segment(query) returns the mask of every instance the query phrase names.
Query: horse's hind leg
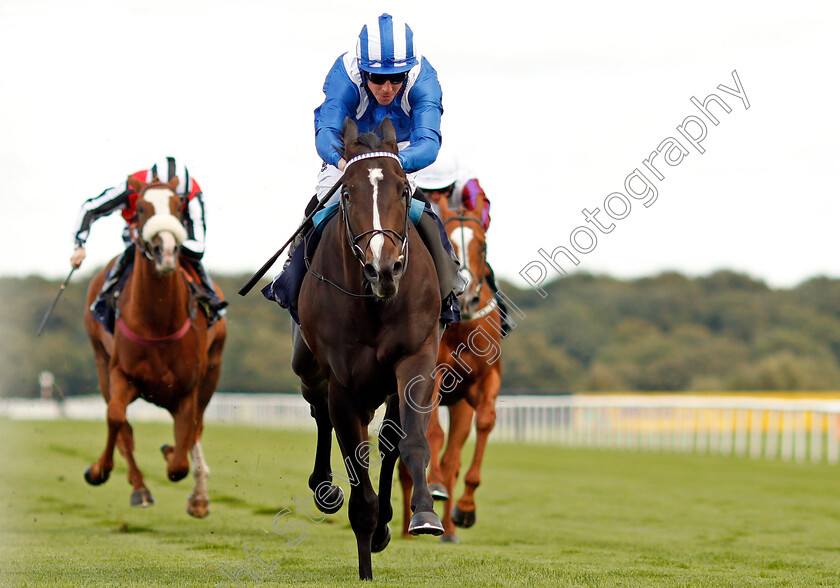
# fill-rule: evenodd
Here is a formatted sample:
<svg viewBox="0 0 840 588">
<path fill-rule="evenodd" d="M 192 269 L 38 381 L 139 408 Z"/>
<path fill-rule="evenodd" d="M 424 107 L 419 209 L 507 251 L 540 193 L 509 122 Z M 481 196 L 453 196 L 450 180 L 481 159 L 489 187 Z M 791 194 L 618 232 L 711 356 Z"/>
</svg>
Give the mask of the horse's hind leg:
<svg viewBox="0 0 840 588">
<path fill-rule="evenodd" d="M 300 335 L 299 327 L 293 323 L 293 351 L 292 364 L 293 370 L 301 379 L 301 391 L 304 398 L 310 405 L 310 411 L 317 424 L 317 440 L 315 462 L 308 484 L 314 493 L 316 506 L 322 513 L 333 514 L 343 506 L 344 496 L 342 489 L 332 482 L 331 453 L 333 428 L 329 413 L 327 383 L 314 357 Z"/>
<path fill-rule="evenodd" d="M 440 457 L 441 450 L 443 446 L 445 436 L 439 420 L 438 413 L 441 407 L 437 406 L 431 413 L 427 436 L 430 452 L 430 466 L 428 478 L 429 491 L 435 501 L 442 500 L 447 500 L 450 496 L 446 488 L 444 477 L 441 470 Z"/>
<path fill-rule="evenodd" d="M 446 499 L 443 518 L 444 534 L 442 541 L 447 542 L 458 542 L 453 521 L 451 517 L 452 499 L 461 463 L 461 453 L 464 445 L 469 435 L 472 423 L 473 409 L 463 398 L 449 408 L 450 420 L 448 442 L 442 460 L 441 470 L 446 489 L 450 498 Z"/>
<path fill-rule="evenodd" d="M 208 364 L 205 376 L 199 387 L 199 394 L 197 411 L 198 423 L 196 434 L 196 440 L 191 451 L 195 484 L 192 492 L 187 501 L 186 512 L 197 518 L 205 518 L 209 513 L 209 495 L 207 489 L 207 483 L 210 473 L 210 469 L 205 461 L 200 441 L 203 428 L 203 415 L 216 389 L 221 371 L 221 357 L 225 339 L 226 331 L 218 329 L 222 323 L 218 323 L 214 332 L 215 336 L 208 350 Z"/>
<path fill-rule="evenodd" d="M 186 510 L 188 514 L 197 518 L 205 518 L 209 513 L 209 496 L 207 490 L 207 480 L 209 477 L 210 471 L 204 458 L 202 448 L 199 440 L 196 440 L 191 451 L 194 472 L 195 484 L 194 488 L 188 500 Z"/>
<path fill-rule="evenodd" d="M 454 524 L 460 527 L 468 528 L 474 525 L 476 521 L 476 509 L 474 497 L 475 492 L 481 481 L 480 470 L 489 436 L 495 424 L 496 417 L 495 402 L 499 389 L 501 378 L 497 372 L 493 371 L 480 385 L 482 391 L 480 404 L 476 408 L 476 429 L 477 435 L 474 455 L 471 465 L 464 478 L 465 484 L 465 491 L 452 510 L 451 514 Z"/>
<path fill-rule="evenodd" d="M 368 474 L 367 459 L 362 460 L 362 450 L 367 442 L 367 427 L 362 422 L 352 393 L 332 378 L 330 382 L 329 409 L 331 419 L 341 448 L 351 485 L 351 491 L 349 501 L 349 519 L 356 538 L 359 562 L 359 575 L 361 580 L 372 579 L 372 565 L 371 561 L 372 539 L 378 516 L 378 501 Z"/>
<path fill-rule="evenodd" d="M 391 504 L 391 495 L 393 479 L 393 471 L 399 455 L 398 445 L 404 434 L 398 424 L 399 414 L 399 403 L 397 397 L 393 396 L 388 401 L 385 418 L 379 430 L 379 448 L 382 458 L 379 487 L 379 509 L 377 523 L 372 542 L 372 552 L 379 552 L 385 549 L 391 538 L 391 532 L 388 523 L 393 519 L 393 508 Z"/>
</svg>

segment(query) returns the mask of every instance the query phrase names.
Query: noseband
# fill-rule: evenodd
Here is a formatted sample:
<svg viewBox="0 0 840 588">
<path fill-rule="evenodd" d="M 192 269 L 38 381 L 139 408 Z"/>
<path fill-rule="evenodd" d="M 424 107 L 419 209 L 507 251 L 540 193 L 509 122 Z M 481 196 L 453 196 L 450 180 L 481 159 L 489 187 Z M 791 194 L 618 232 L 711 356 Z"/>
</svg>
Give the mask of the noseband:
<svg viewBox="0 0 840 588">
<path fill-rule="evenodd" d="M 359 262 L 361 266 L 365 267 L 365 256 L 374 236 L 381 235 L 388 238 L 395 246 L 400 248 L 399 261 L 406 260 L 408 252 L 408 225 L 410 221 L 409 212 L 410 207 L 408 201 L 408 185 L 403 195 L 406 201 L 404 230 L 402 235 L 392 229 L 372 229 L 356 235 L 352 230 L 346 208 L 346 187 L 341 191 L 340 202 L 340 208 L 345 228 L 345 233 L 354 256 Z M 351 159 L 345 166 L 345 172 L 350 165 L 360 160 L 383 157 L 389 157 L 399 162 L 398 156 L 390 152 L 378 151 L 361 154 Z M 364 249 L 358 244 L 364 237 L 368 237 Z"/>
</svg>

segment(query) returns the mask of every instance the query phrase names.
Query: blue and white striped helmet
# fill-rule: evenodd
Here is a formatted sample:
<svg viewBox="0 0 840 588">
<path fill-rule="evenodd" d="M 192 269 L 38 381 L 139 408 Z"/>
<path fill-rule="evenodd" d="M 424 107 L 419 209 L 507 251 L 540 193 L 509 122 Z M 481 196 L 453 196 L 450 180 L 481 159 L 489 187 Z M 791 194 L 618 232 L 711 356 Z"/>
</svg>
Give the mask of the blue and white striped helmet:
<svg viewBox="0 0 840 588">
<path fill-rule="evenodd" d="M 403 21 L 394 19 L 390 14 L 383 13 L 377 20 L 366 24 L 362 29 L 357 42 L 356 55 L 360 69 L 372 73 L 392 74 L 408 71 L 418 63 L 414 46 L 413 33 L 409 26 Z"/>
</svg>

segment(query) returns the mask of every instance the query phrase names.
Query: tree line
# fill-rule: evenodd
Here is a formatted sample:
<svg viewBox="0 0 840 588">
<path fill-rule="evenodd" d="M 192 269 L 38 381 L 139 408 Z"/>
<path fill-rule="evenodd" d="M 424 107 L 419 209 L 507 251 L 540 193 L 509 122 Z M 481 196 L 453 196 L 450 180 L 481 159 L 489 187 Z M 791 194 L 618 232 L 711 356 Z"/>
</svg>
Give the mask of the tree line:
<svg viewBox="0 0 840 588">
<path fill-rule="evenodd" d="M 502 290 L 522 313 L 511 315 L 516 324 L 503 343 L 503 388 L 505 392 L 654 391 L 788 390 L 840 390 L 840 280 L 819 276 L 790 289 L 772 289 L 761 281 L 739 273 L 720 271 L 696 279 L 672 272 L 639 279 L 621 280 L 602 275 L 574 274 L 543 286 L 548 297 L 502 282 Z M 0 279 L 0 328 L 0 396 L 39 396 L 38 374 L 45 369 L 54 373 L 58 390 L 65 395 L 98 393 L 92 352 L 81 322 L 87 281 L 78 278 L 68 286 L 42 336 L 34 335 L 46 310 L 58 290 L 61 281 L 33 277 Z M 219 391 L 233 392 L 295 393 L 299 383 L 290 368 L 290 315 L 255 291 L 243 299 L 235 294 L 248 275 L 214 275 L 231 303 L 228 311 L 229 333 Z"/>
</svg>

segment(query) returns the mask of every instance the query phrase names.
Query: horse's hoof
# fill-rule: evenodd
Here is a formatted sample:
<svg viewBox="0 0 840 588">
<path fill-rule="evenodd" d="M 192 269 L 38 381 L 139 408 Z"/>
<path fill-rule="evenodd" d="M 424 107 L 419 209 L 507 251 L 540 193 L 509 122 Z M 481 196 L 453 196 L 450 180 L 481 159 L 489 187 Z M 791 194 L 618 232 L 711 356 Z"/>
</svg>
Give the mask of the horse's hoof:
<svg viewBox="0 0 840 588">
<path fill-rule="evenodd" d="M 440 539 L 441 544 L 442 543 L 452 543 L 456 544 L 460 543 L 460 539 L 457 536 L 453 535 L 443 535 Z"/>
<path fill-rule="evenodd" d="M 209 500 L 205 499 L 196 499 L 191 497 L 187 503 L 186 512 L 190 515 L 197 518 L 205 518 L 209 513 Z"/>
<path fill-rule="evenodd" d="M 438 516 L 432 511 L 430 512 L 418 512 L 413 515 L 410 522 L 408 530 L 410 534 L 414 535 L 425 534 L 430 534 L 438 537 L 444 533 L 444 529 Z"/>
<path fill-rule="evenodd" d="M 391 538 L 391 531 L 389 526 L 385 524 L 384 531 L 384 536 L 381 540 L 377 540 L 376 534 L 375 532 L 374 536 L 371 549 L 372 553 L 377 553 L 383 551 L 387 546 L 390 542 Z"/>
<path fill-rule="evenodd" d="M 152 506 L 156 503 L 155 502 L 149 490 L 144 487 L 133 492 L 130 499 L 130 505 L 133 507 L 139 507 L 144 508 Z"/>
<path fill-rule="evenodd" d="M 453 522 L 456 526 L 463 528 L 470 528 L 476 523 L 476 514 L 475 510 L 467 512 L 460 510 L 457 505 L 452 508 L 450 515 Z"/>
<path fill-rule="evenodd" d="M 428 488 L 434 501 L 444 501 L 449 500 L 450 496 L 445 486 L 438 484 L 429 484 Z"/>
<path fill-rule="evenodd" d="M 95 485 L 94 486 L 102 484 L 108 480 L 110 472 L 106 472 L 99 468 L 99 475 L 95 477 L 92 473 L 93 464 L 85 469 L 84 476 L 85 480 L 91 485 Z"/>
<path fill-rule="evenodd" d="M 331 483 L 329 491 L 325 493 L 318 490 L 321 486 L 317 487 L 314 495 L 316 505 L 320 511 L 326 514 L 334 514 L 340 510 L 344 501 L 344 493 L 340 486 Z"/>
</svg>

